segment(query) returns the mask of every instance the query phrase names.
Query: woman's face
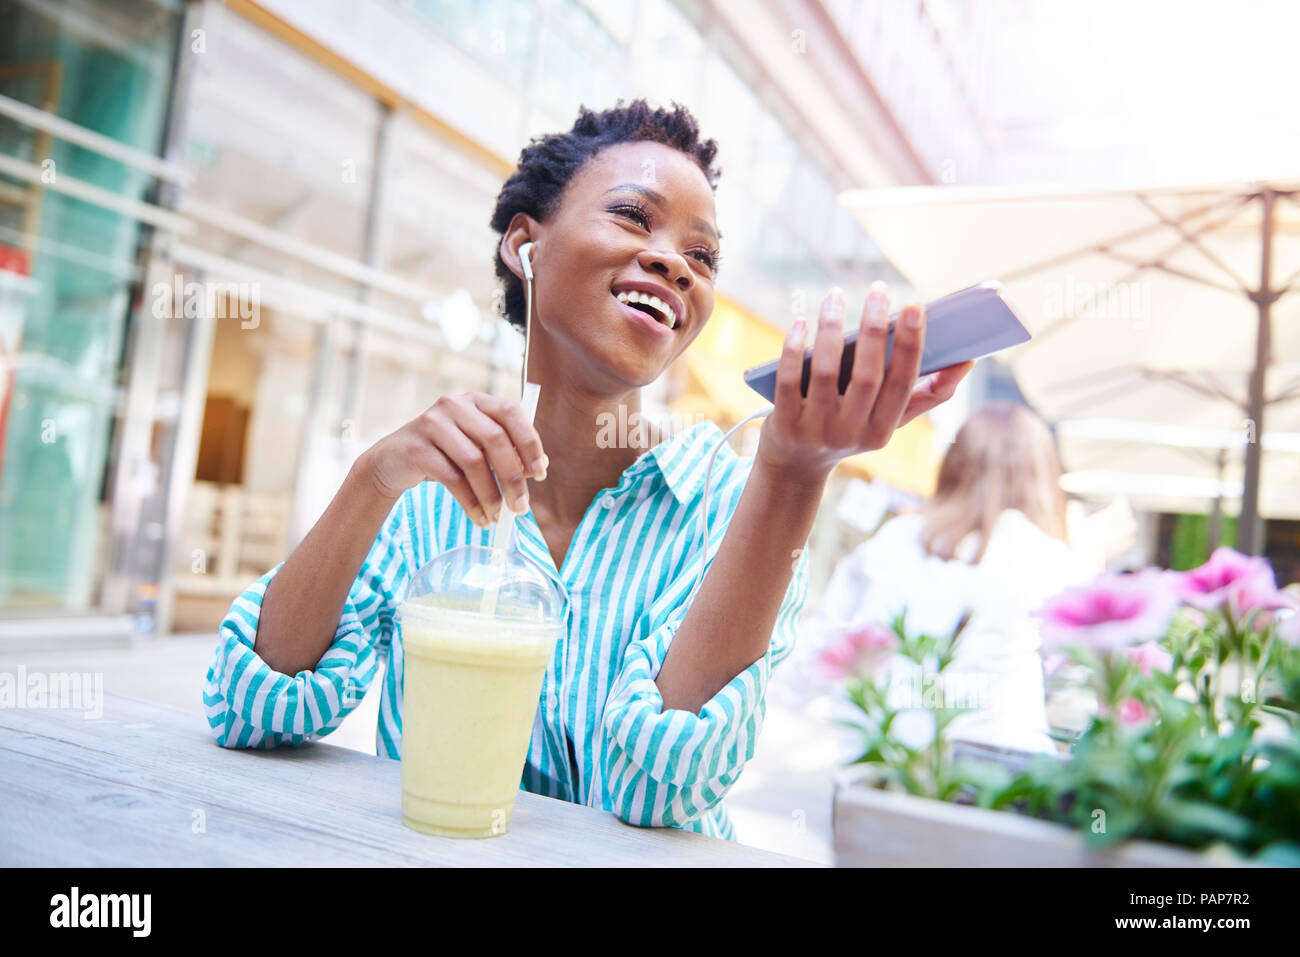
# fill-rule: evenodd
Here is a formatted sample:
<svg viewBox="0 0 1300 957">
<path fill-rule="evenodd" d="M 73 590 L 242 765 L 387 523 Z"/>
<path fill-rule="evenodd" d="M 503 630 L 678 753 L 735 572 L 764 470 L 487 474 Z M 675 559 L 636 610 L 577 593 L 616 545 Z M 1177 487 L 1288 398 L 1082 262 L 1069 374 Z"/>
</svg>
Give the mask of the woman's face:
<svg viewBox="0 0 1300 957">
<path fill-rule="evenodd" d="M 536 281 L 533 342 L 536 349 L 540 332 L 549 342 L 543 348 L 549 360 L 583 373 L 587 387 L 614 392 L 651 383 L 680 355 L 700 331 L 713 310 L 713 284 L 718 245 L 714 196 L 706 177 L 693 160 L 677 149 L 656 142 L 621 143 L 604 149 L 575 174 L 549 220 L 534 226 L 533 262 Z M 630 293 L 655 296 L 674 311 L 674 326 L 619 298 Z"/>
</svg>

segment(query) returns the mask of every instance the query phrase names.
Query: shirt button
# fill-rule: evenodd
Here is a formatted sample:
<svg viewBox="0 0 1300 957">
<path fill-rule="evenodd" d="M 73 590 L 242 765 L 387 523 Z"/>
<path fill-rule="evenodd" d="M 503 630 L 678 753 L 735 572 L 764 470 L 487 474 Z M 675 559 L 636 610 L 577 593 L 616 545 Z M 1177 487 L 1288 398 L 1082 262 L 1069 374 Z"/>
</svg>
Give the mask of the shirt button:
<svg viewBox="0 0 1300 957">
<path fill-rule="evenodd" d="M 602 497 L 601 502 L 602 507 L 607 508 L 605 509 L 612 508 L 615 504 L 615 500 L 612 496 L 608 494 Z"/>
</svg>

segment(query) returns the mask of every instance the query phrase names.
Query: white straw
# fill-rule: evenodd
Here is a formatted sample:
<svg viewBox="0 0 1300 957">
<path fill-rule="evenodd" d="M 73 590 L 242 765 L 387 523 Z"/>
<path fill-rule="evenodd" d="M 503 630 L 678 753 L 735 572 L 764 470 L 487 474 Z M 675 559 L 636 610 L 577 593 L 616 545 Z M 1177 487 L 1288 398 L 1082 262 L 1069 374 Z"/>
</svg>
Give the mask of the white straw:
<svg viewBox="0 0 1300 957">
<path fill-rule="evenodd" d="M 497 522 L 493 527 L 490 536 L 491 564 L 494 569 L 503 567 L 510 549 L 516 516 L 506 502 L 503 488 L 501 512 Z M 534 421 L 541 386 L 533 382 L 524 383 L 521 405 L 530 424 Z M 494 575 L 494 584 L 484 592 L 479 613 L 489 617 L 495 613 L 498 597 L 497 577 Z"/>
</svg>

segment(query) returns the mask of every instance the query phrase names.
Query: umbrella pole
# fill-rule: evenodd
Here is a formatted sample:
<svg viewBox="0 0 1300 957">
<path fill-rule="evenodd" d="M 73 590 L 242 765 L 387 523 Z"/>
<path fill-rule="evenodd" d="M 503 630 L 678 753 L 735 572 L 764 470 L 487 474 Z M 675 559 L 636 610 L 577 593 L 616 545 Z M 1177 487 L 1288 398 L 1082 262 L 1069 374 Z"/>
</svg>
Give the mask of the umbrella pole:
<svg viewBox="0 0 1300 957">
<path fill-rule="evenodd" d="M 1223 485 L 1227 454 L 1225 449 L 1220 448 L 1218 452 L 1217 459 L 1217 472 L 1218 490 L 1212 504 L 1212 508 L 1209 526 L 1209 551 L 1212 552 L 1221 544 L 1222 532 L 1223 498 Z"/>
<path fill-rule="evenodd" d="M 1270 358 L 1271 323 L 1270 318 L 1271 304 L 1277 297 L 1271 286 L 1271 273 L 1274 191 L 1266 186 L 1259 195 L 1262 204 L 1261 227 L 1261 262 L 1260 287 L 1252 296 L 1258 308 L 1258 329 L 1255 367 L 1251 373 L 1246 427 L 1247 439 L 1241 511 L 1237 549 L 1248 555 L 1260 554 L 1263 545 L 1258 496 L 1260 480 L 1263 425 L 1265 375 Z"/>
</svg>

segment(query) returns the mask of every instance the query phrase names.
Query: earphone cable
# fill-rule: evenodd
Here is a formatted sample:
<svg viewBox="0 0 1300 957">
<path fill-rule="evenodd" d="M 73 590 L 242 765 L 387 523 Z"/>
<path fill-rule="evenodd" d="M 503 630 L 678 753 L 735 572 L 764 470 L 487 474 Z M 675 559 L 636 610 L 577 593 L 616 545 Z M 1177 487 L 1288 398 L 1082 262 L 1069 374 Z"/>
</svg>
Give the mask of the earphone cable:
<svg viewBox="0 0 1300 957">
<path fill-rule="evenodd" d="M 716 456 L 731 435 L 750 421 L 767 415 L 774 411 L 774 405 L 768 404 L 731 427 L 715 445 L 711 453 L 704 483 L 704 490 L 700 520 L 700 536 L 702 543 L 699 572 L 686 603 L 688 608 L 693 602 L 705 576 L 709 550 L 708 508 L 711 474 Z"/>
</svg>

